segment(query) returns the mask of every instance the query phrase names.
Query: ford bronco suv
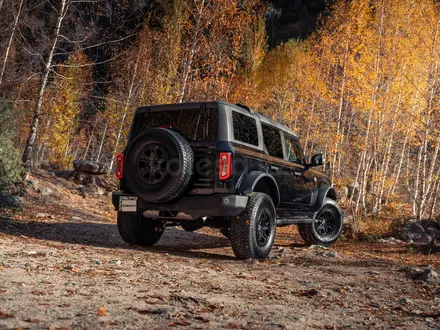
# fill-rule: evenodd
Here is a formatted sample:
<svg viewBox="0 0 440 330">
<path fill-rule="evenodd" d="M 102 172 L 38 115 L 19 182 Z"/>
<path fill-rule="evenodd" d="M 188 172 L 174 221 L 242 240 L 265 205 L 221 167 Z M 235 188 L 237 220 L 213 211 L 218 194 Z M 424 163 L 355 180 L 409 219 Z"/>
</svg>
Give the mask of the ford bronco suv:
<svg viewBox="0 0 440 330">
<path fill-rule="evenodd" d="M 152 245 L 159 241 L 166 227 L 180 226 L 187 231 L 193 231 L 205 226 L 217 228 L 230 240 L 235 255 L 239 258 L 263 259 L 268 256 L 275 239 L 276 227 L 297 224 L 301 236 L 306 243 L 328 246 L 337 240 L 343 226 L 343 215 L 336 201 L 336 194 L 328 176 L 314 168 L 323 165 L 323 156 L 319 154 L 312 156 L 310 162 L 306 161 L 298 137 L 288 128 L 245 106 L 216 101 L 206 102 L 139 107 L 135 113 L 125 150 L 116 157 L 116 176 L 120 179 L 119 190 L 112 194 L 113 205 L 118 213 L 117 222 L 120 235 L 127 244 L 146 246 Z"/>
</svg>

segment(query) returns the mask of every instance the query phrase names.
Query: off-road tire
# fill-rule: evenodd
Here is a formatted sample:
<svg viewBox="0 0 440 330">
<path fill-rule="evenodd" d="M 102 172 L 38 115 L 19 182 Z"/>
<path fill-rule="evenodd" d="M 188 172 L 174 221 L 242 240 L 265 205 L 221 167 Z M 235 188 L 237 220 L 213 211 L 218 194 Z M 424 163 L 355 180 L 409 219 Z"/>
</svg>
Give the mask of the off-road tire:
<svg viewBox="0 0 440 330">
<path fill-rule="evenodd" d="M 130 145 L 126 153 L 124 176 L 126 185 L 128 189 L 140 198 L 148 202 L 157 203 L 165 203 L 174 201 L 183 195 L 188 189 L 193 176 L 194 166 L 194 153 L 188 141 L 178 133 L 168 129 L 160 128 L 153 128 L 138 136 Z M 165 150 L 168 158 L 167 167 L 173 166 L 172 171 L 167 170 L 166 174 L 160 182 L 154 184 L 150 184 L 146 182 L 139 172 L 139 163 L 142 155 L 147 147 L 152 145 L 159 146 Z"/>
<path fill-rule="evenodd" d="M 235 256 L 240 259 L 264 259 L 268 257 L 274 242 L 276 234 L 276 214 L 274 205 L 272 200 L 267 194 L 261 193 L 252 193 L 247 196 L 250 196 L 246 210 L 241 214 L 235 218 L 231 219 L 230 233 L 231 237 L 231 243 Z M 263 213 L 268 217 L 269 222 L 267 227 L 269 232 L 267 242 L 261 247 L 257 241 L 257 227 Z"/>
<path fill-rule="evenodd" d="M 137 214 L 123 213 L 118 212 L 117 221 L 118 230 L 121 237 L 125 242 L 131 245 L 146 246 L 151 246 L 158 242 L 162 236 L 165 228 L 164 224 L 162 222 L 143 217 L 141 214 Z"/>
<path fill-rule="evenodd" d="M 340 208 L 337 203 L 333 200 L 329 198 L 325 198 L 324 202 L 321 208 L 317 213 L 315 217 L 315 221 L 313 223 L 301 224 L 298 225 L 299 234 L 304 241 L 306 245 L 312 245 L 329 246 L 333 244 L 339 237 L 342 231 L 343 225 L 343 214 Z M 330 211 L 334 214 L 336 222 L 335 225 L 335 229 L 331 232 L 329 236 L 323 236 L 319 234 L 316 228 L 316 223 L 320 218 L 320 214 Z"/>
</svg>

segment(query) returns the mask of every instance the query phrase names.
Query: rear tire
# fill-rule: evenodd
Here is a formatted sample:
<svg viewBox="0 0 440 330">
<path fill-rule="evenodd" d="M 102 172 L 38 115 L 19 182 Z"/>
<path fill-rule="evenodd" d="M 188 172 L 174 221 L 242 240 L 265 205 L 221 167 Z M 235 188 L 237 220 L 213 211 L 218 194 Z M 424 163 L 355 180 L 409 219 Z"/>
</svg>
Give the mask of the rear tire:
<svg viewBox="0 0 440 330">
<path fill-rule="evenodd" d="M 332 245 L 340 236 L 343 226 L 343 214 L 340 208 L 336 202 L 329 198 L 325 198 L 323 205 L 316 215 L 314 222 L 305 224 L 299 224 L 298 226 L 299 234 L 307 245 L 316 244 L 314 245 L 328 246 Z"/>
<path fill-rule="evenodd" d="M 235 218 L 231 219 L 230 233 L 231 237 L 231 243 L 235 256 L 240 259 L 264 259 L 268 257 L 274 242 L 276 234 L 276 217 L 275 208 L 272 200 L 267 194 L 261 193 L 250 193 L 247 208 L 242 214 Z"/>
<path fill-rule="evenodd" d="M 143 217 L 141 214 L 136 214 L 122 213 L 118 212 L 117 220 L 117 224 L 120 236 L 127 243 L 131 245 L 146 246 L 151 246 L 158 242 L 162 236 L 165 228 L 164 223 L 160 221 L 154 221 L 151 219 Z"/>
</svg>

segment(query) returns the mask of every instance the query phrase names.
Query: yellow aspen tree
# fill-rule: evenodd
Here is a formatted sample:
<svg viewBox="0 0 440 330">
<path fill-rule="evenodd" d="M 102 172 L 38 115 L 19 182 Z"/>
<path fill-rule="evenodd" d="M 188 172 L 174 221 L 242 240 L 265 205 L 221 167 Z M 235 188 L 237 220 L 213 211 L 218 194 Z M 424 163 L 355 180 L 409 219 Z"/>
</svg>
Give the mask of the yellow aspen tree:
<svg viewBox="0 0 440 330">
<path fill-rule="evenodd" d="M 88 59 L 82 50 L 77 50 L 74 54 L 70 55 L 66 62 L 60 65 L 56 77 L 49 87 L 48 94 L 49 96 L 43 106 L 46 122 L 46 129 L 44 133 L 43 142 L 49 149 L 49 161 L 69 168 L 73 155 L 71 151 L 71 147 L 77 133 L 79 116 L 83 108 L 83 100 L 87 98 L 92 88 L 92 74 Z"/>
</svg>

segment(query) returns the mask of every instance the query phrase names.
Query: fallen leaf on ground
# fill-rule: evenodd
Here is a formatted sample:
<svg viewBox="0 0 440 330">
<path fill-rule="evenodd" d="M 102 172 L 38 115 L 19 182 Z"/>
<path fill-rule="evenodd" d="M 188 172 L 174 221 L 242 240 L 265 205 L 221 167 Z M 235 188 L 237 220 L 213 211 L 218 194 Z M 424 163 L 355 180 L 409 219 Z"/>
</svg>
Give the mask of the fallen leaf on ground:
<svg viewBox="0 0 440 330">
<path fill-rule="evenodd" d="M 137 310 L 139 314 L 145 315 L 156 314 L 161 314 L 161 311 L 159 310 L 152 310 L 146 309 L 144 310 Z"/>
<path fill-rule="evenodd" d="M 14 317 L 13 316 L 13 315 L 0 311 L 0 319 L 5 319 Z"/>
<path fill-rule="evenodd" d="M 35 318 L 27 318 L 29 319 L 25 319 L 24 321 L 30 323 L 40 323 L 41 321 L 39 319 Z"/>
<path fill-rule="evenodd" d="M 119 322 L 115 321 L 107 321 L 102 324 L 105 326 L 115 326 L 119 325 Z"/>
<path fill-rule="evenodd" d="M 312 290 L 308 290 L 300 292 L 299 295 L 302 296 L 310 297 L 315 296 L 319 293 L 318 290 L 314 289 L 310 289 Z"/>
<path fill-rule="evenodd" d="M 211 320 L 203 316 L 196 316 L 195 319 L 201 321 L 205 323 L 211 323 Z"/>
<path fill-rule="evenodd" d="M 179 320 L 179 321 L 170 322 L 168 325 L 169 327 L 180 326 L 187 326 L 191 325 L 191 323 L 183 320 Z"/>
<path fill-rule="evenodd" d="M 109 314 L 106 310 L 105 307 L 101 306 L 99 306 L 97 311 L 96 314 L 100 316 L 106 316 Z"/>
<path fill-rule="evenodd" d="M 230 322 L 227 327 L 227 328 L 234 329 L 241 329 L 242 327 L 242 325 L 237 323 L 231 322 Z"/>
</svg>

